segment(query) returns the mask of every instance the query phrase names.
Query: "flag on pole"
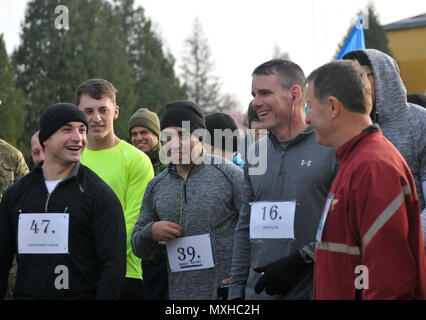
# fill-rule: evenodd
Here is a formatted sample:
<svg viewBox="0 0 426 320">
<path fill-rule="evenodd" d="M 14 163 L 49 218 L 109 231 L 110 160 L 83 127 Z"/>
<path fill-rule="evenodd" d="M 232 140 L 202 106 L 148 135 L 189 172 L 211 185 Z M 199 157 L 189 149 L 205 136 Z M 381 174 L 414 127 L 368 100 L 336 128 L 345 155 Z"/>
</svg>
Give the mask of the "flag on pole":
<svg viewBox="0 0 426 320">
<path fill-rule="evenodd" d="M 360 16 L 357 20 L 355 24 L 336 58 L 337 60 L 341 60 L 344 55 L 349 52 L 352 51 L 359 49 L 365 49 L 364 26 L 364 21 L 362 16 Z"/>
</svg>

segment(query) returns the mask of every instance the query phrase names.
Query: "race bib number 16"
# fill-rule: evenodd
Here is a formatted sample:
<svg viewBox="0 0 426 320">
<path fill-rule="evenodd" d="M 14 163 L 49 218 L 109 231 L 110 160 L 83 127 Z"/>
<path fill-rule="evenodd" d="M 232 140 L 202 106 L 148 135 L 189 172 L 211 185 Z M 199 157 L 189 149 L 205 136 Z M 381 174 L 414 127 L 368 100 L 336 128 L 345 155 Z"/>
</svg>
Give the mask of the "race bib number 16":
<svg viewBox="0 0 426 320">
<path fill-rule="evenodd" d="M 255 202 L 251 203 L 250 228 L 250 239 L 294 239 L 294 222 L 296 203 L 295 201 L 288 201 L 284 202 Z"/>
</svg>

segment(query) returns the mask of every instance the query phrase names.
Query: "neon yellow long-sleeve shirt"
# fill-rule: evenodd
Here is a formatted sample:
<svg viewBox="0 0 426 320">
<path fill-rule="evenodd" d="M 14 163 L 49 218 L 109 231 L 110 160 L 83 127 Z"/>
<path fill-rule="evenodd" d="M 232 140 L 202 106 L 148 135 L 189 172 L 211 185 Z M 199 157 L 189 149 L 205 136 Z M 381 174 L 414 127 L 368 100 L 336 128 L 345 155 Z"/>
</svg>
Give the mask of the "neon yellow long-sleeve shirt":
<svg viewBox="0 0 426 320">
<path fill-rule="evenodd" d="M 133 254 L 130 240 L 133 229 L 139 215 L 143 197 L 147 184 L 154 176 L 153 168 L 150 160 L 147 155 L 125 141 L 121 140 L 117 145 L 111 148 L 97 151 L 90 150 L 86 147 L 80 159 L 81 163 L 87 166 L 102 178 L 113 190 L 121 202 L 125 218 L 127 235 L 127 265 L 126 278 L 133 278 L 142 279 L 141 260 Z"/>
</svg>

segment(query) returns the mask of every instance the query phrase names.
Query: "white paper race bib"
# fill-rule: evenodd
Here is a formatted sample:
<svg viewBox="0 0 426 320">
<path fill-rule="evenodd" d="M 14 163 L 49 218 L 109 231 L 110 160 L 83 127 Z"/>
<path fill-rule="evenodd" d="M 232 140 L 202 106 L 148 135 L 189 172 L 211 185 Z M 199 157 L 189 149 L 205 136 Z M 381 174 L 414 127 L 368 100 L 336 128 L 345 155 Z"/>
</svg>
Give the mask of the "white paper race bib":
<svg viewBox="0 0 426 320">
<path fill-rule="evenodd" d="M 18 232 L 18 250 L 20 254 L 59 254 L 68 253 L 69 213 L 28 213 L 19 215 Z"/>
<path fill-rule="evenodd" d="M 172 272 L 177 272 L 213 268 L 214 266 L 211 244 L 210 235 L 208 234 L 202 234 L 204 235 L 190 236 L 181 238 L 177 238 L 167 242 L 167 251 L 170 267 Z"/>
<path fill-rule="evenodd" d="M 325 223 L 334 197 L 334 193 L 330 193 L 327 198 L 323 211 L 320 222 L 317 229 L 316 238 L 317 241 L 321 242 L 322 238 L 322 235 Z"/>
<path fill-rule="evenodd" d="M 287 201 L 285 202 L 255 202 L 251 203 L 250 232 L 250 239 L 294 239 L 294 221 L 296 202 L 294 201 Z"/>
</svg>

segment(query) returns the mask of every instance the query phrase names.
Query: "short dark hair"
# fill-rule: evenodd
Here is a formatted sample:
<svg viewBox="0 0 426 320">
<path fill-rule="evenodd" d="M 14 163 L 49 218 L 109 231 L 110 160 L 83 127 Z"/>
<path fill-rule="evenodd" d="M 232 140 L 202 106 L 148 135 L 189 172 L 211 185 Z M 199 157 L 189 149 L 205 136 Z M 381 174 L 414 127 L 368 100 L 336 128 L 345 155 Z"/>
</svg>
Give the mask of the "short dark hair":
<svg viewBox="0 0 426 320">
<path fill-rule="evenodd" d="M 367 55 L 362 51 L 358 50 L 354 50 L 356 51 L 352 51 L 345 54 L 342 59 L 345 60 L 356 60 L 362 66 L 367 66 L 371 68 L 371 64 L 369 59 Z"/>
<path fill-rule="evenodd" d="M 257 114 L 254 110 L 252 103 L 253 103 L 253 99 L 249 104 L 248 111 L 247 109 L 247 114 L 248 128 L 251 129 L 251 123 L 254 119 L 255 120 L 259 121 L 259 118 Z"/>
<path fill-rule="evenodd" d="M 109 98 L 116 104 L 116 95 L 118 91 L 111 82 L 103 79 L 94 78 L 86 81 L 78 86 L 76 90 L 75 96 L 77 107 L 80 102 L 81 95 L 86 94 L 90 95 L 93 98 L 98 100 L 105 96 Z"/>
<path fill-rule="evenodd" d="M 426 95 L 420 94 L 414 93 L 416 94 L 408 94 L 407 97 L 407 102 L 416 104 L 421 106 L 425 108 L 426 108 Z"/>
<path fill-rule="evenodd" d="M 278 82 L 282 85 L 284 89 L 290 89 L 294 85 L 299 85 L 303 93 L 305 92 L 306 83 L 306 79 L 303 71 L 300 66 L 293 62 L 289 60 L 277 59 L 272 59 L 260 65 L 253 70 L 252 76 L 257 75 L 266 75 L 277 74 L 277 78 Z"/>
<path fill-rule="evenodd" d="M 318 68 L 311 73 L 308 78 L 308 83 L 313 82 L 314 86 L 314 94 L 316 98 L 322 101 L 330 96 L 336 97 L 343 105 L 347 109 L 353 112 L 365 114 L 369 114 L 372 106 L 371 95 L 371 87 L 366 74 L 363 70 L 358 62 L 351 60 L 341 60 L 328 63 Z"/>
</svg>

